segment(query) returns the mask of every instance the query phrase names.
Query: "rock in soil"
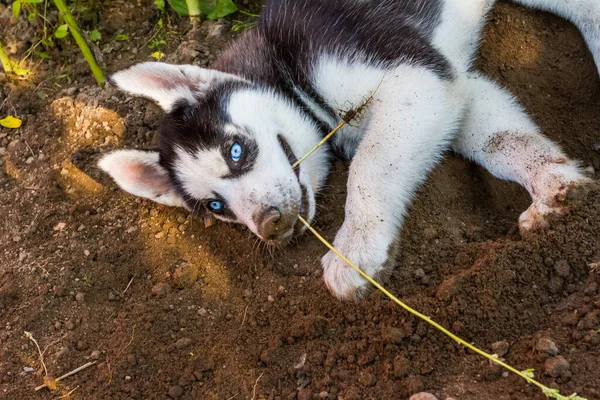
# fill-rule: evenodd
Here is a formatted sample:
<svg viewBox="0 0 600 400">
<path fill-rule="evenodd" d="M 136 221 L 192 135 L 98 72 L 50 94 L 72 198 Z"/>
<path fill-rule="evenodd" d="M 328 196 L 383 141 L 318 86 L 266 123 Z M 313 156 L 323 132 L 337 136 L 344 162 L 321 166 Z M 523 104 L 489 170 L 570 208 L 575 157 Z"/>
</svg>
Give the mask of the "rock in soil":
<svg viewBox="0 0 600 400">
<path fill-rule="evenodd" d="M 408 399 L 411 400 L 438 400 L 437 397 L 429 393 L 425 392 L 421 392 L 413 395 Z"/>
<path fill-rule="evenodd" d="M 545 353 L 551 356 L 555 356 L 559 353 L 558 348 L 554 342 L 550 339 L 545 337 L 539 338 L 536 344 L 536 349 L 538 352 Z"/>
<path fill-rule="evenodd" d="M 500 357 L 503 357 L 508 353 L 509 349 L 509 344 L 505 341 L 499 341 L 497 342 L 496 342 L 491 345 L 492 349 L 493 352 Z"/>
<path fill-rule="evenodd" d="M 298 400 L 311 400 L 312 398 L 312 393 L 311 389 L 307 388 L 306 388 L 299 390 L 297 397 Z"/>
<path fill-rule="evenodd" d="M 556 356 L 558 357 L 549 358 L 545 361 L 544 366 L 544 370 L 546 374 L 554 378 L 563 377 L 570 371 L 570 364 L 565 358 L 561 356 Z"/>
<path fill-rule="evenodd" d="M 188 338 L 180 338 L 176 343 L 176 347 L 179 349 L 184 349 L 192 345 L 193 342 L 192 339 Z"/>
<path fill-rule="evenodd" d="M 162 282 L 164 283 L 159 283 L 154 286 L 151 291 L 153 296 L 158 297 L 165 297 L 169 292 L 170 294 L 170 286 L 166 283 Z"/>
<path fill-rule="evenodd" d="M 555 270 L 558 276 L 562 278 L 567 278 L 571 273 L 571 269 L 568 262 L 565 260 L 559 260 L 559 261 L 555 263 Z"/>
<path fill-rule="evenodd" d="M 181 386 L 172 386 L 171 388 L 170 386 L 168 393 L 169 397 L 174 398 L 172 399 L 178 398 L 185 392 Z"/>
</svg>

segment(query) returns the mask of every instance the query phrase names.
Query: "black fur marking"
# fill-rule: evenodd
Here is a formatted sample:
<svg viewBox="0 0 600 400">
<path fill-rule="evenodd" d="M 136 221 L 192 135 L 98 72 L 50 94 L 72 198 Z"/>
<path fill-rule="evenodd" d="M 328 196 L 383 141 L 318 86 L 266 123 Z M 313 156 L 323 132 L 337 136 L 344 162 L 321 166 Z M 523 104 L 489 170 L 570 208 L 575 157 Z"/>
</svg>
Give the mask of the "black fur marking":
<svg viewBox="0 0 600 400">
<path fill-rule="evenodd" d="M 224 132 L 224 125 L 230 122 L 226 107 L 230 97 L 234 91 L 253 86 L 247 83 L 236 81 L 230 81 L 213 86 L 208 92 L 197 95 L 195 103 L 191 104 L 183 99 L 174 105 L 172 111 L 164 116 L 159 131 L 160 164 L 167 170 L 178 191 L 181 195 L 185 194 L 174 170 L 177 157 L 176 148 L 180 148 L 194 155 L 198 150 L 219 149 L 224 155 L 224 159 L 231 161 L 230 155 L 225 153 L 233 142 L 227 146 L 231 137 Z M 228 163 L 232 175 L 239 175 L 252 167 L 258 151 L 257 146 L 248 139 L 244 143 L 249 149 L 250 160 L 248 168 L 240 167 L 240 162 L 235 165 Z"/>
<path fill-rule="evenodd" d="M 369 1 L 347 0 L 269 0 L 256 28 L 247 32 L 230 47 L 213 65 L 215 69 L 241 76 L 253 82 L 274 88 L 291 99 L 295 98 L 294 88 L 299 88 L 336 119 L 340 118 L 321 98 L 311 80 L 312 72 L 318 58 L 326 53 L 350 60 L 366 60 L 389 68 L 404 63 L 423 66 L 432 70 L 445 79 L 452 79 L 453 75 L 449 63 L 430 43 L 434 28 L 439 24 L 442 5 L 441 0 L 377 0 Z"/>
<path fill-rule="evenodd" d="M 293 152 L 289 143 L 285 140 L 283 136 L 279 134 L 277 137 L 280 145 L 285 153 L 287 157 L 290 164 L 290 165 L 294 165 L 298 160 Z M 294 172 L 299 180 L 300 167 L 294 168 Z"/>
<path fill-rule="evenodd" d="M 300 187 L 302 192 L 301 203 L 301 207 L 299 213 L 305 220 L 309 221 L 308 215 L 308 211 L 307 207 L 308 203 L 308 194 L 306 186 L 300 183 Z M 294 226 L 294 234 L 297 235 L 302 232 L 304 226 L 299 219 Z"/>
</svg>

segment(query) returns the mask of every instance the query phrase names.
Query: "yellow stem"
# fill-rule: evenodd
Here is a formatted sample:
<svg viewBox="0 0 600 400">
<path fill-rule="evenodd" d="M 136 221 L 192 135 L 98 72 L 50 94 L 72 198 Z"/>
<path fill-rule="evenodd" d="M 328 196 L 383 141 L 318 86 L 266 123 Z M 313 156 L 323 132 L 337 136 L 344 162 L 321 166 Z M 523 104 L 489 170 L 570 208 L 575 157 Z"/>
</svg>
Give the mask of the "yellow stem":
<svg viewBox="0 0 600 400">
<path fill-rule="evenodd" d="M 307 153 L 292 165 L 293 170 L 294 169 L 298 167 L 297 166 L 312 154 L 320 147 L 324 144 L 340 129 L 346 124 L 346 121 L 342 120 L 338 126 L 337 126 L 326 136 L 315 146 Z"/>
</svg>

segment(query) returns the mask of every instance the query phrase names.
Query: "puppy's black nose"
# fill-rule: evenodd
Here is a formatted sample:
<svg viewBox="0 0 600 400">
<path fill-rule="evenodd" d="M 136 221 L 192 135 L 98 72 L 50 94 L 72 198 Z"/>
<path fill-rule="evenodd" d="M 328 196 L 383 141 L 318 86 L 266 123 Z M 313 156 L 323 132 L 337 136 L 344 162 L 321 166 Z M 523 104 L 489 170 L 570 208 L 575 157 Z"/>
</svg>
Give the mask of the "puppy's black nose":
<svg viewBox="0 0 600 400">
<path fill-rule="evenodd" d="M 256 220 L 259 235 L 265 240 L 277 240 L 281 234 L 286 232 L 281 232 L 281 225 L 282 215 L 279 209 L 275 207 L 269 207 L 262 212 L 259 217 L 257 221 Z"/>
</svg>

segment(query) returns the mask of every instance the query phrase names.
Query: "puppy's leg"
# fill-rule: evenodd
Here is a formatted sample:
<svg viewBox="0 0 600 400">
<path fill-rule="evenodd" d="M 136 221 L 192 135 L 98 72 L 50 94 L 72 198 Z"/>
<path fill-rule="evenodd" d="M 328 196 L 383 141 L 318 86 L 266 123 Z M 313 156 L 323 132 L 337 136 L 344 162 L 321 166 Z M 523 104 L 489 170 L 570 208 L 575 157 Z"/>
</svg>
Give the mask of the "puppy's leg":
<svg viewBox="0 0 600 400">
<path fill-rule="evenodd" d="M 565 210 L 561 204 L 565 199 L 568 192 L 573 186 L 586 180 L 577 163 L 569 159 L 556 144 L 541 134 L 539 129 L 512 96 L 505 90 L 478 74 L 469 74 L 465 81 L 469 100 L 467 111 L 463 125 L 452 146 L 455 151 L 467 158 L 479 163 L 498 178 L 514 181 L 525 187 L 532 197 L 532 204 L 520 217 L 520 230 L 524 231 L 546 225 L 545 216 L 552 213 L 560 213 Z"/>
<path fill-rule="evenodd" d="M 342 253 L 372 277 L 389 271 L 393 262 L 401 225 L 408 206 L 417 190 L 448 145 L 455 130 L 458 98 L 449 89 L 450 83 L 441 80 L 432 72 L 422 68 L 404 66 L 387 74 L 391 77 L 382 82 L 369 106 L 367 133 L 358 148 L 349 170 L 348 193 L 345 208 L 345 220 L 334 241 L 334 246 Z M 330 251 L 323 259 L 324 279 L 332 293 L 342 299 L 358 297 L 366 288 L 367 281 Z"/>
<path fill-rule="evenodd" d="M 517 2 L 530 7 L 535 8 L 554 13 L 572 22 L 578 27 L 589 47 L 594 59 L 600 74 L 600 0 L 514 0 Z"/>
</svg>

